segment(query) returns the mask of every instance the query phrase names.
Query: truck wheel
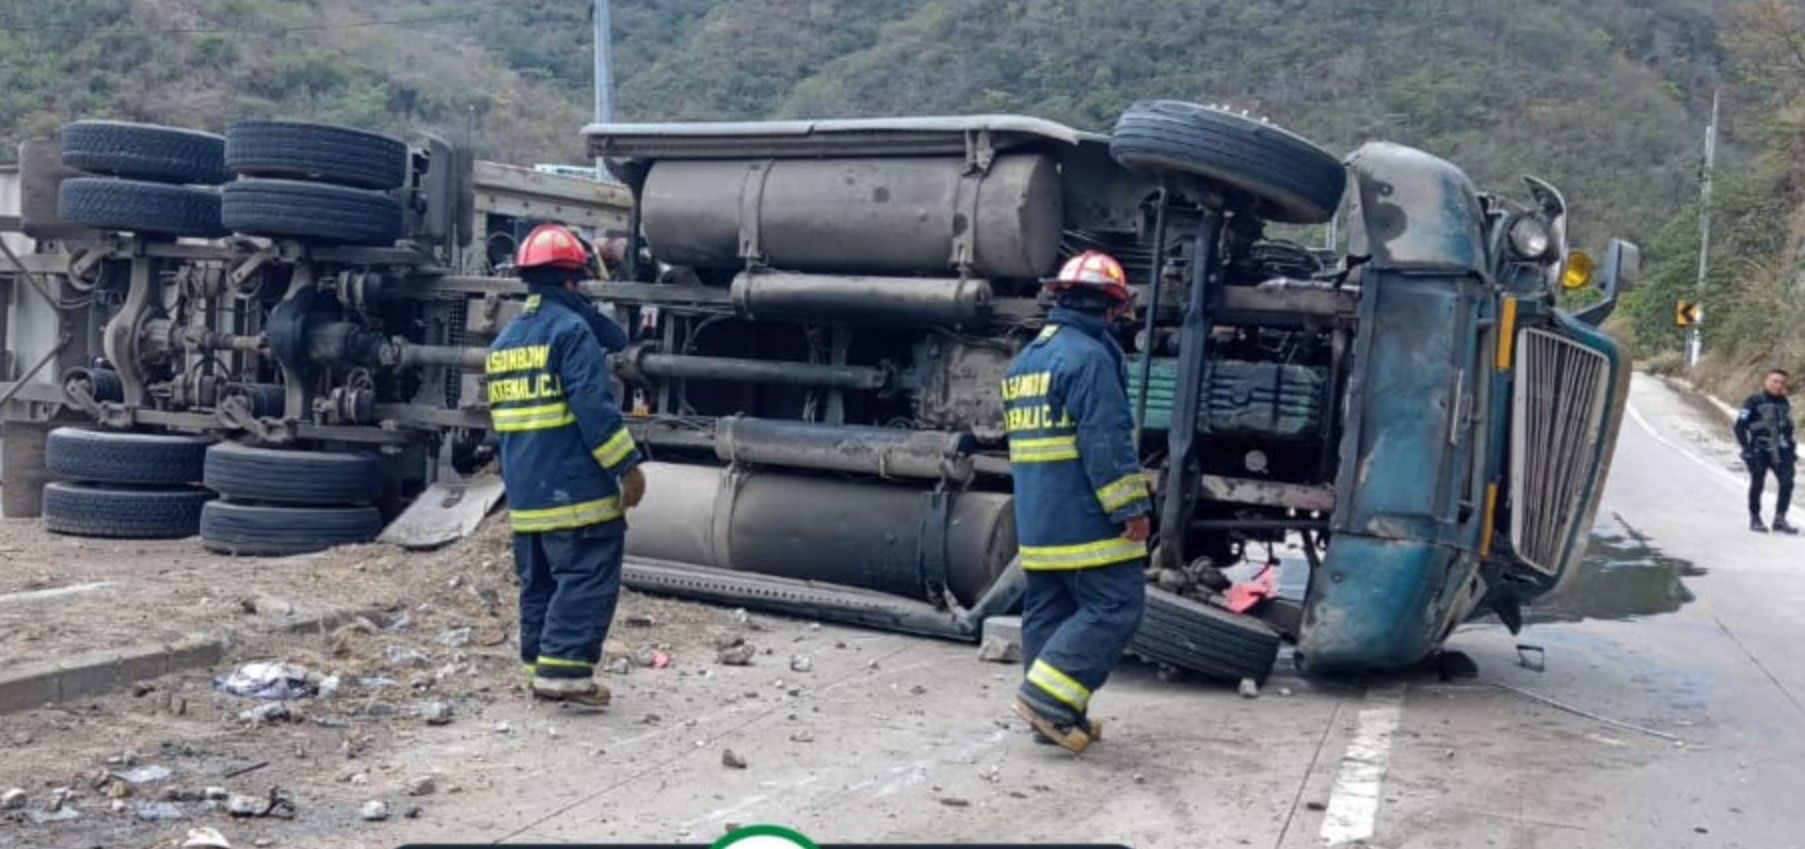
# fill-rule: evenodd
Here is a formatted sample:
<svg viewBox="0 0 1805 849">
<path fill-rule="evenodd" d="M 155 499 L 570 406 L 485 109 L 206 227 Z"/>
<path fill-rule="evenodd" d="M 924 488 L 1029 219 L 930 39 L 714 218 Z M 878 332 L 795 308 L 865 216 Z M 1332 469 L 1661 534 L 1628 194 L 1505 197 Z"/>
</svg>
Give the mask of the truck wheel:
<svg viewBox="0 0 1805 849">
<path fill-rule="evenodd" d="M 332 185 L 287 180 L 244 179 L 226 185 L 222 191 L 221 217 L 226 228 L 236 232 L 254 235 L 284 237 L 354 245 L 388 246 L 399 238 L 402 226 L 402 208 L 395 199 L 382 193 Z"/>
<path fill-rule="evenodd" d="M 403 141 L 389 136 L 341 126 L 286 121 L 244 121 L 229 127 L 224 148 L 225 165 L 234 173 L 245 176 L 294 178 L 378 190 L 398 189 L 406 182 L 407 148 Z"/>
<path fill-rule="evenodd" d="M 215 238 L 228 233 L 221 223 L 221 198 L 215 190 L 142 181 L 105 178 L 72 178 L 61 183 L 58 194 L 58 215 L 67 222 L 108 230 L 127 231 L 140 234 Z"/>
<path fill-rule="evenodd" d="M 200 528 L 202 508 L 215 496 L 210 492 L 196 488 L 152 489 L 117 488 L 65 482 L 53 482 L 46 485 L 43 494 L 43 519 L 46 530 L 57 534 L 126 539 L 176 539 L 194 535 Z"/>
<path fill-rule="evenodd" d="M 1170 593 L 1155 587 L 1148 587 L 1145 615 L 1139 630 L 1131 642 L 1128 651 L 1154 662 L 1166 663 L 1204 678 L 1235 681 L 1248 677 L 1263 683 L 1275 665 L 1281 641 L 1278 633 L 1260 621 Z"/>
<path fill-rule="evenodd" d="M 160 486 L 179 486 L 201 481 L 205 453 L 212 442 L 202 437 L 170 434 L 133 433 L 65 427 L 49 432 L 46 444 L 46 461 L 48 472 L 53 478 L 74 482 Z"/>
<path fill-rule="evenodd" d="M 379 495 L 377 461 L 370 456 L 352 453 L 267 449 L 231 443 L 221 443 L 206 450 L 202 484 L 226 497 L 238 500 L 308 505 L 360 504 L 374 501 Z"/>
<path fill-rule="evenodd" d="M 1110 152 L 1118 162 L 1129 168 L 1174 171 L 1197 175 L 1238 188 L 1258 200 L 1257 213 L 1270 221 L 1313 225 L 1333 219 L 1346 185 L 1346 172 L 1335 157 L 1309 141 L 1272 124 L 1222 110 L 1176 101 L 1145 101 L 1136 103 L 1120 116 L 1110 138 Z"/>
<path fill-rule="evenodd" d="M 112 121 L 84 120 L 64 125 L 61 132 L 61 151 L 64 165 L 83 171 L 131 179 L 176 184 L 218 185 L 232 179 L 225 165 L 225 138 L 218 135 L 173 127 Z"/>
<path fill-rule="evenodd" d="M 382 531 L 381 515 L 375 506 L 305 507 L 237 503 L 230 501 L 213 501 L 206 504 L 199 517 L 199 531 L 204 548 L 217 553 L 252 556 L 280 556 L 316 552 L 340 545 L 370 542 Z"/>
</svg>

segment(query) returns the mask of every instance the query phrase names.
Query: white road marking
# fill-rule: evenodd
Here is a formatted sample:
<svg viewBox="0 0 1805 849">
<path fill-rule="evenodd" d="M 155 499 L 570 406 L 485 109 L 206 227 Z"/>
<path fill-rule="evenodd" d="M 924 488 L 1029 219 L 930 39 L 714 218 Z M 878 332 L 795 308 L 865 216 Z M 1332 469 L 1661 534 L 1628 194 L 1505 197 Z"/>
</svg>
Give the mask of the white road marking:
<svg viewBox="0 0 1805 849">
<path fill-rule="evenodd" d="M 1714 480 L 1728 484 L 1740 490 L 1745 484 L 1723 468 L 1714 464 L 1687 448 L 1661 435 L 1642 415 L 1633 404 L 1625 404 L 1629 415 L 1652 439 L 1709 472 Z"/>
<path fill-rule="evenodd" d="M 5 594 L 0 594 L 0 604 L 43 600 L 63 597 L 92 591 L 111 586 L 112 582 L 103 581 L 34 591 L 27 591 Z"/>
<path fill-rule="evenodd" d="M 1338 846 L 1369 839 L 1374 835 L 1383 782 L 1387 769 L 1392 738 L 1399 725 L 1404 692 L 1401 684 L 1368 691 L 1365 706 L 1359 712 L 1354 735 L 1345 754 L 1326 809 L 1320 834 L 1322 845 Z"/>
</svg>

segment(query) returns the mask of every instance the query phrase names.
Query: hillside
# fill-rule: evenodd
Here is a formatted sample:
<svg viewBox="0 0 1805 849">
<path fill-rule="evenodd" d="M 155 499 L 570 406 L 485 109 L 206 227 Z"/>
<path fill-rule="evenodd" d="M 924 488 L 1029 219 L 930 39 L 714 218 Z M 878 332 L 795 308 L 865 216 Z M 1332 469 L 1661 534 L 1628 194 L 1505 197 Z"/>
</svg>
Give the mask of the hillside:
<svg viewBox="0 0 1805 849">
<path fill-rule="evenodd" d="M 1716 34 L 1723 0 L 1548 0 L 1526 7 L 1475 0 L 1155 0 L 1132 4 L 1079 0 L 617 0 L 615 34 L 619 119 L 640 120 L 889 114 L 903 112 L 1024 111 L 1099 130 L 1135 98 L 1172 97 L 1230 103 L 1271 116 L 1340 152 L 1369 137 L 1417 144 L 1461 162 L 1490 186 L 1530 171 L 1558 182 L 1576 204 L 1582 233 L 1650 234 L 1691 192 L 1700 113 L 1722 57 Z M 0 145 L 49 130 L 72 116 L 107 116 L 218 128 L 234 117 L 278 114 L 475 137 L 485 155 L 522 162 L 581 159 L 578 130 L 590 111 L 588 4 L 582 0 L 406 0 L 376 4 L 337 0 L 22 0 L 0 11 Z"/>
</svg>

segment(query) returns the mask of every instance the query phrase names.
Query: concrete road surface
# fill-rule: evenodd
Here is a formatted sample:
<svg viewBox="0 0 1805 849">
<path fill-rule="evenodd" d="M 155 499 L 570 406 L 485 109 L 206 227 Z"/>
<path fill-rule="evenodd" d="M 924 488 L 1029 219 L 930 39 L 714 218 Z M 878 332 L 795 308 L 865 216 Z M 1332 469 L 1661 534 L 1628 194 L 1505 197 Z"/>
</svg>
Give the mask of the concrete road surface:
<svg viewBox="0 0 1805 849">
<path fill-rule="evenodd" d="M 1496 625 L 1470 625 L 1452 641 L 1481 667 L 1478 679 L 1444 683 L 1431 676 L 1341 684 L 1310 683 L 1281 672 L 1254 701 L 1215 687 L 1164 684 L 1143 668 L 1129 669 L 1102 694 L 1095 709 L 1109 722 L 1107 742 L 1078 760 L 1032 744 L 1005 714 L 1013 670 L 975 663 L 967 647 L 849 630 L 853 650 L 828 657 L 810 674 L 811 700 L 778 700 L 786 672 L 749 672 L 745 688 L 766 694 L 719 708 L 670 706 L 655 725 L 639 722 L 632 693 L 606 718 L 563 717 L 521 706 L 517 721 L 524 730 L 555 722 L 559 735 L 499 743 L 478 735 L 409 751 L 421 769 L 479 760 L 497 783 L 392 834 L 508 842 L 559 842 L 589 839 L 713 840 L 728 824 L 780 823 L 825 841 L 1105 841 L 1143 847 L 1306 847 L 1333 844 L 1393 847 L 1760 847 L 1805 847 L 1805 705 L 1805 539 L 1753 535 L 1744 529 L 1741 474 L 1718 421 L 1652 379 L 1636 378 L 1587 576 L 1517 639 Z M 1540 647 L 1541 672 L 1520 663 L 1519 642 Z M 746 759 L 746 770 L 721 765 L 724 746 Z"/>
</svg>

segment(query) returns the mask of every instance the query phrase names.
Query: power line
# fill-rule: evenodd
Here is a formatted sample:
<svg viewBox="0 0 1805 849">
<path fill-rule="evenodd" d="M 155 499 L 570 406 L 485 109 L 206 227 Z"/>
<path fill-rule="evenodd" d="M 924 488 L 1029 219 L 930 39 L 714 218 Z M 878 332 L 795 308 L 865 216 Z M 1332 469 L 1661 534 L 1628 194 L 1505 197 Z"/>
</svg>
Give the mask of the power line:
<svg viewBox="0 0 1805 849">
<path fill-rule="evenodd" d="M 91 22 L 75 23 L 52 23 L 27 26 L 0 26 L 0 32 L 38 32 L 85 29 L 90 33 L 105 31 L 122 34 L 141 35 L 248 33 L 283 34 L 298 32 L 330 31 L 392 26 L 413 26 L 454 21 L 474 20 L 496 10 L 479 10 L 417 17 L 334 24 L 277 25 L 250 27 L 209 26 L 197 27 L 154 28 L 138 27 L 107 30 L 105 26 L 93 27 Z"/>
</svg>

